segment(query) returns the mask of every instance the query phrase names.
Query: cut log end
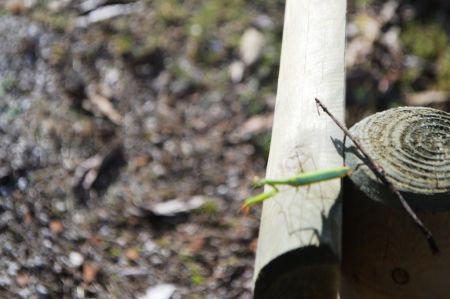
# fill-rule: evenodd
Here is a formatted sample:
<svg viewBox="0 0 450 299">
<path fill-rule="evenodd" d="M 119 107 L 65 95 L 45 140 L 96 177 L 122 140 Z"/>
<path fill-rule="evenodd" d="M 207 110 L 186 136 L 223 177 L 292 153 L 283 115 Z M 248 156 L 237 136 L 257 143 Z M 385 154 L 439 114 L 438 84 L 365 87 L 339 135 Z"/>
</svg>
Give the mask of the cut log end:
<svg viewBox="0 0 450 299">
<path fill-rule="evenodd" d="M 417 107 L 401 107 L 378 113 L 361 121 L 351 128 L 350 132 L 357 137 L 364 148 L 368 153 L 385 171 L 388 178 L 415 209 L 426 211 L 435 211 L 450 210 L 450 114 L 436 109 Z M 345 161 L 353 170 L 352 181 L 373 200 L 380 201 L 395 206 L 399 204 L 396 196 L 384 186 L 382 182 L 376 178 L 350 140 L 347 140 Z"/>
</svg>

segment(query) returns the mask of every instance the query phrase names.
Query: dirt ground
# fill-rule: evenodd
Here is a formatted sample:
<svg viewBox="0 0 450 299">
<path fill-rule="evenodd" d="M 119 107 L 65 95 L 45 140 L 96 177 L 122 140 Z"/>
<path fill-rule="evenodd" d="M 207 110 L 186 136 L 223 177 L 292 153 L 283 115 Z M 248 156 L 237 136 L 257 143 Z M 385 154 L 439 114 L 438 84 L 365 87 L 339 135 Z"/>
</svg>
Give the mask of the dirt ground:
<svg viewBox="0 0 450 299">
<path fill-rule="evenodd" d="M 263 176 L 270 143 L 270 133 L 275 99 L 283 19 L 284 1 L 179 1 L 8 0 L 0 2 L 0 298 L 171 298 L 144 296 L 149 289 L 163 293 L 163 288 L 175 298 L 250 298 L 260 208 L 256 206 L 247 217 L 238 212 L 242 199 L 255 192 L 249 185 L 253 176 Z M 450 58 L 448 6 L 445 1 L 392 1 L 350 1 L 347 36 L 347 121 L 349 125 L 374 112 L 401 105 L 423 105 L 450 111 Z"/>
</svg>

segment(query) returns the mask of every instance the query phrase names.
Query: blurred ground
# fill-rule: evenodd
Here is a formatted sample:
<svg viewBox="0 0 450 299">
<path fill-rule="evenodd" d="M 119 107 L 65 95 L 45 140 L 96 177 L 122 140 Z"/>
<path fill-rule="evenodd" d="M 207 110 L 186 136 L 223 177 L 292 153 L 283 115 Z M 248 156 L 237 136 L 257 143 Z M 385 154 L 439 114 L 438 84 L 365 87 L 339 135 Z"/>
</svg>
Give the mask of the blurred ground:
<svg viewBox="0 0 450 299">
<path fill-rule="evenodd" d="M 9 0 L 0 2 L 0 178 L 0 298 L 152 298 L 147 288 L 160 287 L 153 292 L 173 294 L 173 298 L 251 298 L 251 280 L 258 225 L 258 207 L 246 218 L 238 212 L 241 200 L 252 192 L 248 184 L 255 175 L 263 176 L 270 140 L 271 116 L 274 107 L 284 7 L 284 1 L 181 1 L 167 0 L 141 1 L 84 0 Z M 347 121 L 348 125 L 373 112 L 401 105 L 425 105 L 449 111 L 450 74 L 449 7 L 446 1 L 358 1 L 349 2 L 347 57 Z"/>
</svg>

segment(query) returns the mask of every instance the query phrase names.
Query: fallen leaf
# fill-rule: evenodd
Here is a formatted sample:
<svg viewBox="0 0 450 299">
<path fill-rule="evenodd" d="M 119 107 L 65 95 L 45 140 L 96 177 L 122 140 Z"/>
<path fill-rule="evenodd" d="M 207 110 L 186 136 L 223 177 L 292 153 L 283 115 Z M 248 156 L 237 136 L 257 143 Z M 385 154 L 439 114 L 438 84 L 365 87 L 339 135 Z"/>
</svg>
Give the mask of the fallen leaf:
<svg viewBox="0 0 450 299">
<path fill-rule="evenodd" d="M 101 245 L 102 243 L 102 239 L 99 237 L 95 235 L 92 236 L 88 239 L 88 243 L 93 246 L 97 247 Z"/>
<path fill-rule="evenodd" d="M 135 248 L 129 248 L 128 250 L 127 248 L 126 255 L 127 259 L 131 261 L 136 261 L 139 257 L 139 253 L 137 249 Z"/>
<path fill-rule="evenodd" d="M 21 0 L 11 0 L 7 1 L 4 7 L 6 11 L 10 12 L 11 14 L 18 15 L 23 14 L 26 10 L 26 8 L 23 1 Z"/>
<path fill-rule="evenodd" d="M 22 272 L 22 273 L 19 272 L 16 277 L 16 283 L 17 283 L 19 287 L 23 287 L 27 285 L 29 281 L 29 277 L 27 273 Z"/>
<path fill-rule="evenodd" d="M 24 223 L 28 225 L 32 223 L 33 219 L 33 215 L 31 211 L 27 210 L 26 211 L 24 214 Z"/>
<path fill-rule="evenodd" d="M 368 41 L 372 44 L 379 36 L 381 32 L 381 28 L 382 24 L 377 18 L 368 14 L 361 14 L 356 17 L 355 21 L 359 29 L 360 34 L 364 39 Z"/>
<path fill-rule="evenodd" d="M 397 8 L 399 7 L 399 3 L 397 1 L 391 0 L 385 2 L 382 7 L 379 14 L 380 21 L 384 24 L 391 21 L 396 16 Z"/>
<path fill-rule="evenodd" d="M 257 239 L 254 240 L 250 243 L 248 249 L 249 247 L 249 249 L 252 253 L 256 253 L 257 247 Z"/>
<path fill-rule="evenodd" d="M 85 0 L 79 4 L 79 8 L 81 13 L 86 13 L 95 9 L 103 5 L 105 5 L 106 2 L 107 4 L 107 0 Z"/>
<path fill-rule="evenodd" d="M 59 220 L 53 220 L 49 222 L 49 227 L 53 234 L 58 234 L 62 232 L 64 227 L 63 226 L 62 222 Z"/>
<path fill-rule="evenodd" d="M 350 41 L 347 45 L 345 55 L 345 63 L 348 68 L 353 66 L 364 62 L 369 54 L 373 51 L 373 44 L 371 41 L 367 40 L 362 37 L 356 37 Z"/>
<path fill-rule="evenodd" d="M 24 197 L 23 193 L 19 190 L 16 189 L 12 194 L 13 198 L 16 200 L 20 200 Z"/>
<path fill-rule="evenodd" d="M 202 236 L 194 236 L 190 243 L 188 247 L 188 250 L 193 254 L 195 254 L 202 249 L 205 243 L 205 238 Z"/>
<path fill-rule="evenodd" d="M 122 122 L 122 117 L 112 104 L 109 98 L 103 95 L 100 90 L 97 86 L 92 84 L 88 86 L 87 91 L 88 99 L 94 104 L 101 114 L 105 115 L 110 121 L 119 126 Z"/>
<path fill-rule="evenodd" d="M 85 190 L 90 189 L 98 174 L 98 169 L 99 169 L 103 159 L 99 154 L 89 158 L 83 162 L 76 168 L 75 173 L 75 178 L 77 182 L 77 185 L 79 185 Z"/>
<path fill-rule="evenodd" d="M 103 6 L 91 11 L 86 15 L 81 16 L 77 18 L 76 23 L 76 27 L 86 27 L 93 23 L 101 22 L 118 16 L 130 14 L 134 13 L 142 9 L 142 5 L 139 3 L 132 3 L 128 4 L 115 4 Z"/>
<path fill-rule="evenodd" d="M 424 106 L 432 104 L 440 103 L 444 103 L 445 102 L 450 101 L 450 92 L 444 91 L 431 90 L 429 91 L 424 91 L 415 93 L 407 94 L 406 97 L 406 102 L 408 105 L 415 106 Z"/>
<path fill-rule="evenodd" d="M 132 162 L 131 164 L 133 169 L 138 169 L 142 167 L 147 165 L 149 163 L 149 159 L 148 155 L 140 155 L 136 157 L 135 157 Z"/>
<path fill-rule="evenodd" d="M 115 166 L 117 167 L 124 163 L 123 158 L 122 146 L 120 142 L 117 142 L 109 147 L 108 148 L 106 153 L 102 154 L 98 154 L 88 159 L 83 162 L 76 168 L 75 173 L 75 189 L 81 188 L 83 190 L 87 190 L 91 189 L 93 185 L 96 181 L 99 176 L 101 176 L 102 172 L 107 172 L 107 168 Z"/>
<path fill-rule="evenodd" d="M 96 278 L 98 271 L 99 270 L 97 266 L 91 263 L 85 263 L 83 266 L 83 278 L 84 282 L 89 284 L 90 283 L 94 282 L 96 279 Z"/>
<path fill-rule="evenodd" d="M 175 199 L 155 204 L 151 205 L 140 205 L 138 206 L 142 211 L 149 212 L 153 215 L 158 216 L 171 217 L 186 213 L 199 208 L 204 204 L 205 200 L 203 196 L 198 195 L 191 198 L 187 200 L 179 199 Z"/>
</svg>

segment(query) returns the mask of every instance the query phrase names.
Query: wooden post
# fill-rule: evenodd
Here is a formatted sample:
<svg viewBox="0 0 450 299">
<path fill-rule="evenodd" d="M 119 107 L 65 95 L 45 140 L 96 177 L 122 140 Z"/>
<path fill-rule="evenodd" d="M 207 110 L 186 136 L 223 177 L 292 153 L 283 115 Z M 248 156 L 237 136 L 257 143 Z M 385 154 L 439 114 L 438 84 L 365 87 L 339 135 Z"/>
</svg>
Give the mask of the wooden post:
<svg viewBox="0 0 450 299">
<path fill-rule="evenodd" d="M 346 0 L 287 0 L 286 5 L 280 69 L 272 138 L 266 178 L 285 178 L 301 171 L 309 171 L 342 165 L 343 161 L 332 142 L 332 138 L 342 139 L 343 135 L 334 123 L 325 115 L 319 116 L 315 104 L 314 97 L 320 98 L 341 121 L 344 116 L 344 60 Z M 297 190 L 290 188 L 283 189 L 275 198 L 264 202 L 255 265 L 254 298 L 336 298 L 339 279 L 339 267 L 341 240 L 341 206 L 337 201 L 340 191 L 340 181 L 336 180 Z"/>
<path fill-rule="evenodd" d="M 437 298 L 450 298 L 449 278 L 450 274 L 450 114 L 435 109 L 405 107 L 390 110 L 376 114 L 356 124 L 350 131 L 357 136 L 365 149 L 384 169 L 392 182 L 416 211 L 418 216 L 431 231 L 441 251 L 437 256 L 433 254 L 424 236 L 399 204 L 398 199 L 381 183 L 374 176 L 349 142 L 346 146 L 345 160 L 354 170 L 351 179 L 353 183 L 347 181 L 344 188 L 343 269 L 341 298 L 350 299 L 362 298 L 366 299 Z"/>
</svg>

